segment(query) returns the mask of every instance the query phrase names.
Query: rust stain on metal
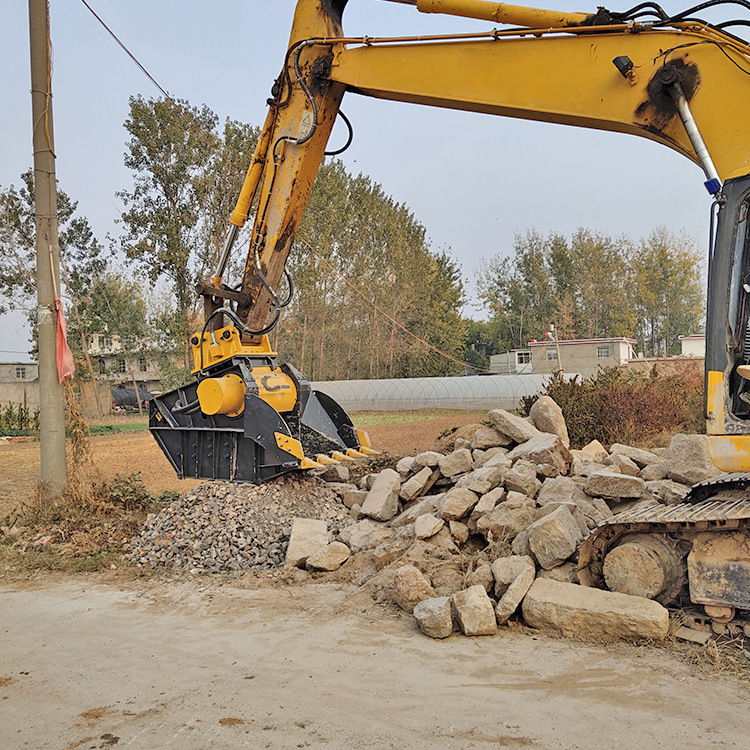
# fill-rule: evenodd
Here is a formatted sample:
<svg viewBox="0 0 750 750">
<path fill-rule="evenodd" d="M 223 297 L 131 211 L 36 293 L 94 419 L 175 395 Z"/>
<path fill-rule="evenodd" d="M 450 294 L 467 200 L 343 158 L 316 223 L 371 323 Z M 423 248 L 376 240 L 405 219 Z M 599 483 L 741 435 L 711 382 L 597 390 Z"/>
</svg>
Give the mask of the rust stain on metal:
<svg viewBox="0 0 750 750">
<path fill-rule="evenodd" d="M 678 115 L 675 105 L 666 87 L 659 81 L 663 68 L 659 68 L 647 85 L 647 99 L 638 106 L 635 112 L 635 122 L 649 131 L 659 134 L 664 136 L 664 131 Z M 700 86 L 701 80 L 700 74 L 697 64 L 678 58 L 670 61 L 666 67 L 670 67 L 677 71 L 683 91 L 689 103 Z"/>
</svg>

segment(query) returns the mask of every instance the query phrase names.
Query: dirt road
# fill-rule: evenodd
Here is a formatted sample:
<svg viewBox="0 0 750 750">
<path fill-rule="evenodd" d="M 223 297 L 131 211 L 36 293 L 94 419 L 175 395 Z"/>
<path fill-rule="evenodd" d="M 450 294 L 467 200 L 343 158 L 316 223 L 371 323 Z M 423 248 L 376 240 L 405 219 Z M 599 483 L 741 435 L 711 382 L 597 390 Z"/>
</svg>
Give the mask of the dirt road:
<svg viewBox="0 0 750 750">
<path fill-rule="evenodd" d="M 220 586 L 206 579 L 121 583 L 79 578 L 38 588 L 0 588 L 0 707 L 0 747 L 9 750 L 25 748 L 105 748 L 197 750 L 201 748 L 326 748 L 330 750 L 535 748 L 572 750 L 594 748 L 746 748 L 750 731 L 750 695 L 746 686 L 725 677 L 696 676 L 663 651 L 625 646 L 602 648 L 504 630 L 496 637 L 431 640 L 416 632 L 410 618 L 375 612 L 351 596 L 353 588 L 332 584 L 248 590 L 239 582 Z"/>
</svg>

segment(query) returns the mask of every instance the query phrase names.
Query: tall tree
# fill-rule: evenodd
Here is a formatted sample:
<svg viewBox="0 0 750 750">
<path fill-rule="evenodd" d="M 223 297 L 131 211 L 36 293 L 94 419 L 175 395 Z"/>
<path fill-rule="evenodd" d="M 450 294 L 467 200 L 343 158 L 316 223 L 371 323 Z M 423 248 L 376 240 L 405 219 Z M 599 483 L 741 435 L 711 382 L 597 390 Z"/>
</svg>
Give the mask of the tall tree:
<svg viewBox="0 0 750 750">
<path fill-rule="evenodd" d="M 637 249 L 631 255 L 634 295 L 638 321 L 636 330 L 640 345 L 647 354 L 653 356 L 674 354 L 680 351 L 679 336 L 697 332 L 701 329 L 704 306 L 703 286 L 701 280 L 701 258 L 695 247 L 695 241 L 685 234 L 675 235 L 663 226 L 659 226 L 646 238 L 641 240 Z"/>
<path fill-rule="evenodd" d="M 0 312 L 16 310 L 25 311 L 35 340 L 36 320 L 34 313 L 36 294 L 36 238 L 33 173 L 30 169 L 21 175 L 21 185 L 18 189 L 13 185 L 0 192 Z M 89 279 L 105 267 L 107 255 L 94 235 L 87 219 L 77 214 L 78 204 L 58 187 L 57 197 L 61 275 L 75 314 L 75 302 L 84 293 Z"/>
<path fill-rule="evenodd" d="M 131 137 L 126 146 L 125 165 L 134 172 L 134 188 L 117 193 L 127 207 L 121 218 L 126 230 L 122 243 L 127 257 L 136 261 L 154 283 L 162 275 L 171 280 L 174 290 L 178 327 L 176 332 L 182 343 L 185 367 L 189 364 L 188 338 L 191 306 L 194 299 L 195 259 L 200 249 L 202 212 L 207 202 L 205 183 L 206 166 L 218 150 L 217 117 L 207 106 L 195 107 L 183 100 L 146 100 L 139 96 L 130 98 L 130 113 L 124 125 Z"/>
</svg>

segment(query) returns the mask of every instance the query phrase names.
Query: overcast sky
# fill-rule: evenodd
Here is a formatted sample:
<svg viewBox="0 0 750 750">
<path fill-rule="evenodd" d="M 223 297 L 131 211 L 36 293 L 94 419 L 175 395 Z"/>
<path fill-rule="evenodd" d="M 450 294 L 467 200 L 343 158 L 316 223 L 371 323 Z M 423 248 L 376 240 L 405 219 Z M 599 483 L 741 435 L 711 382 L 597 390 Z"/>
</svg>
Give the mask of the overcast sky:
<svg viewBox="0 0 750 750">
<path fill-rule="evenodd" d="M 705 246 L 710 202 L 704 188 L 702 170 L 673 151 L 637 137 L 375 100 L 348 94 L 341 106 L 355 125 L 354 143 L 342 158 L 350 171 L 370 174 L 394 198 L 407 204 L 426 227 L 434 247 L 449 249 L 459 262 L 471 287 L 480 258 L 511 252 L 514 234 L 534 227 L 543 233 L 554 230 L 568 235 L 579 226 L 639 238 L 661 223 L 675 231 L 685 229 Z M 125 3 L 88 1 L 170 95 L 207 105 L 221 117 L 262 124 L 270 87 L 283 62 L 294 8 L 293 0 L 129 0 Z M 51 37 L 54 45 L 53 102 L 58 181 L 90 221 L 99 239 L 119 233 L 116 221 L 123 207 L 114 192 L 131 185 L 131 174 L 122 164 L 129 95 L 158 96 L 158 91 L 109 36 L 79 0 L 51 0 Z M 4 1 L 0 10 L 0 44 L 5 58 L 0 83 L 0 133 L 0 188 L 19 183 L 19 175 L 32 164 L 27 3 Z M 493 27 L 485 22 L 421 14 L 413 7 L 376 0 L 350 0 L 343 19 L 347 34 L 372 36 L 481 31 Z M 0 361 L 25 360 L 28 335 L 19 316 L 0 317 Z M 558 9 L 593 11 L 595 6 L 564 0 L 553 5 Z M 673 12 L 684 6 L 666 2 L 663 7 Z M 335 130 L 333 141 L 345 134 Z"/>
</svg>

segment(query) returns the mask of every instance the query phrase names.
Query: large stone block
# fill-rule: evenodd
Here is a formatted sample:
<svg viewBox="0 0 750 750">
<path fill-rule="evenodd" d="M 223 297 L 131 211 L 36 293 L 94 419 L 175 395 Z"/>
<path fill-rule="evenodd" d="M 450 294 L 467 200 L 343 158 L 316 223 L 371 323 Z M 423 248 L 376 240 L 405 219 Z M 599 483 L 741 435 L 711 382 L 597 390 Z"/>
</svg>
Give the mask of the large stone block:
<svg viewBox="0 0 750 750">
<path fill-rule="evenodd" d="M 615 443 L 610 446 L 610 452 L 620 454 L 626 456 L 636 463 L 641 468 L 654 463 L 661 461 L 659 456 L 652 452 L 623 444 Z"/>
<path fill-rule="evenodd" d="M 495 466 L 489 466 L 474 470 L 469 476 L 470 478 L 466 485 L 468 489 L 480 495 L 484 495 L 496 487 L 503 479 L 505 470 Z"/>
<path fill-rule="evenodd" d="M 575 502 L 582 498 L 587 498 L 580 485 L 569 477 L 561 476 L 545 479 L 539 492 L 537 498 L 538 505 L 543 506 L 549 503 L 556 502 Z"/>
<path fill-rule="evenodd" d="M 506 457 L 513 462 L 524 460 L 536 465 L 549 465 L 555 468 L 560 474 L 564 474 L 572 460 L 571 454 L 559 436 L 555 434 L 542 433 L 533 437 L 524 443 L 516 446 Z"/>
<path fill-rule="evenodd" d="M 414 565 L 404 565 L 395 573 L 393 597 L 396 604 L 407 612 L 412 613 L 416 605 L 420 602 L 435 596 L 434 588 L 421 572 Z"/>
<path fill-rule="evenodd" d="M 597 463 L 601 463 L 608 455 L 606 448 L 597 440 L 593 440 L 574 454 L 578 455 L 583 460 Z"/>
<path fill-rule="evenodd" d="M 620 453 L 611 453 L 604 461 L 605 465 L 613 466 L 617 466 L 622 474 L 633 476 L 640 476 L 640 470 L 637 464 L 628 457 Z"/>
<path fill-rule="evenodd" d="M 589 476 L 585 486 L 585 493 L 593 497 L 600 497 L 616 499 L 625 498 L 639 498 L 643 493 L 645 486 L 644 480 L 639 477 L 626 475 L 608 470 L 594 472 Z"/>
<path fill-rule="evenodd" d="M 536 466 L 524 460 L 518 460 L 512 468 L 505 473 L 504 483 L 507 490 L 520 492 L 529 497 L 534 498 L 541 487 L 541 482 L 537 479 Z"/>
<path fill-rule="evenodd" d="M 521 532 L 534 522 L 534 513 L 535 507 L 532 501 L 528 500 L 518 507 L 510 507 L 507 502 L 500 503 L 490 512 L 479 518 L 476 522 L 476 530 L 490 540 L 498 541 L 502 540 L 511 541 Z"/>
<path fill-rule="evenodd" d="M 453 630 L 453 622 L 451 597 L 437 597 L 423 600 L 416 604 L 413 610 L 414 616 L 423 634 L 434 638 L 444 638 L 450 636 Z"/>
<path fill-rule="evenodd" d="M 569 448 L 570 442 L 566 423 L 561 409 L 557 403 L 548 395 L 544 395 L 539 397 L 535 403 L 531 407 L 529 415 L 535 427 L 542 432 L 558 435 L 565 446 Z"/>
<path fill-rule="evenodd" d="M 376 477 L 362 507 L 363 514 L 379 521 L 387 521 L 394 517 L 398 511 L 399 494 L 401 485 L 401 475 L 392 469 L 383 469 Z"/>
<path fill-rule="evenodd" d="M 495 594 L 498 602 L 495 608 L 496 622 L 503 625 L 515 611 L 535 579 L 536 569 L 534 562 L 530 556 L 513 556 L 501 558 L 494 561 L 491 568 L 495 584 Z"/>
<path fill-rule="evenodd" d="M 577 547 L 583 536 L 578 523 L 566 506 L 562 506 L 537 521 L 529 527 L 529 543 L 532 553 L 541 567 L 548 569 L 559 565 L 565 561 L 576 551 Z"/>
<path fill-rule="evenodd" d="M 533 628 L 554 630 L 569 636 L 635 639 L 665 639 L 668 633 L 669 622 L 668 611 L 656 601 L 537 577 L 523 600 L 522 611 L 526 623 Z"/>
<path fill-rule="evenodd" d="M 406 502 L 413 500 L 422 493 L 433 473 L 432 469 L 428 467 L 424 467 L 402 485 L 399 494 L 400 498 Z"/>
<path fill-rule="evenodd" d="M 426 451 L 417 455 L 414 460 L 414 466 L 436 468 L 441 458 L 443 458 L 443 454 L 435 451 Z"/>
<path fill-rule="evenodd" d="M 458 592 L 453 595 L 453 605 L 457 621 L 463 633 L 468 636 L 489 635 L 495 634 L 497 630 L 496 620 L 493 605 L 482 584 Z"/>
<path fill-rule="evenodd" d="M 431 514 L 425 514 L 420 516 L 415 520 L 414 530 L 416 538 L 421 539 L 427 539 L 433 536 L 441 530 L 446 523 L 442 518 L 438 518 Z"/>
<path fill-rule="evenodd" d="M 484 450 L 496 447 L 505 447 L 511 444 L 511 439 L 504 434 L 492 428 L 482 427 L 475 432 L 472 443 L 473 449 Z"/>
<path fill-rule="evenodd" d="M 438 465 L 442 474 L 446 477 L 452 477 L 456 475 L 465 473 L 471 470 L 473 461 L 471 451 L 466 448 L 462 448 L 444 456 L 438 461 Z"/>
<path fill-rule="evenodd" d="M 339 541 L 334 541 L 308 557 L 306 561 L 306 566 L 308 570 L 331 571 L 337 570 L 350 557 L 351 553 L 349 547 L 345 544 Z"/>
<path fill-rule="evenodd" d="M 679 435 L 672 436 L 667 457 L 667 473 L 670 479 L 688 485 L 692 485 L 720 474 L 720 470 L 711 461 L 709 438 L 707 435 Z"/>
<path fill-rule="evenodd" d="M 479 499 L 478 495 L 466 488 L 454 488 L 446 493 L 441 515 L 444 520 L 458 520 L 470 512 L 477 503 Z"/>
<path fill-rule="evenodd" d="M 312 555 L 328 545 L 328 528 L 326 522 L 318 519 L 294 518 L 285 560 L 285 565 L 295 567 L 304 567 L 308 558 Z"/>
<path fill-rule="evenodd" d="M 508 437 L 516 443 L 523 443 L 540 433 L 537 429 L 525 419 L 502 409 L 496 409 L 488 412 L 488 418 L 497 430 Z"/>
</svg>

